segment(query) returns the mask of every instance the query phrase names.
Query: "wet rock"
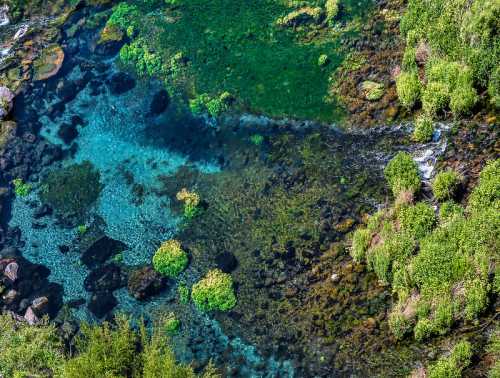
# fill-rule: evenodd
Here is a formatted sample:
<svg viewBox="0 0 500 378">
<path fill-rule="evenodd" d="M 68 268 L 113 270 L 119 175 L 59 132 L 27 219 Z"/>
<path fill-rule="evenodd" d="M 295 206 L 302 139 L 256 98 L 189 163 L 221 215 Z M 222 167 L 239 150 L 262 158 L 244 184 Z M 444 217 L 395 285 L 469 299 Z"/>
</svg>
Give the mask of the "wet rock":
<svg viewBox="0 0 500 378">
<path fill-rule="evenodd" d="M 39 322 L 39 318 L 36 315 L 31 307 L 28 307 L 24 316 L 24 318 L 29 325 L 34 325 L 38 323 Z"/>
<path fill-rule="evenodd" d="M 117 289 L 125 285 L 125 281 L 122 277 L 121 270 L 119 266 L 113 263 L 111 263 L 97 268 L 91 271 L 84 281 L 84 286 L 87 291 L 112 291 Z"/>
<path fill-rule="evenodd" d="M 161 292 L 166 286 L 166 279 L 158 273 L 150 266 L 144 266 L 134 270 L 129 274 L 127 287 L 130 295 L 139 300 L 145 300 L 152 296 Z"/>
<path fill-rule="evenodd" d="M 11 262 L 6 266 L 4 271 L 4 275 L 8 278 L 13 282 L 15 282 L 18 278 L 19 264 L 18 266 L 17 262 Z"/>
<path fill-rule="evenodd" d="M 100 37 L 95 47 L 94 52 L 99 55 L 110 56 L 115 55 L 120 49 L 124 43 L 125 36 L 121 29 L 117 26 L 113 25 L 107 25 L 101 30 Z"/>
<path fill-rule="evenodd" d="M 87 306 L 90 312 L 100 319 L 110 312 L 118 304 L 117 300 L 114 295 L 110 292 L 100 292 L 93 294 Z"/>
<path fill-rule="evenodd" d="M 74 82 L 66 80 L 60 80 L 57 86 L 56 91 L 57 96 L 62 100 L 60 101 L 69 102 L 76 98 L 76 97 L 78 93 L 78 88 L 76 84 Z"/>
<path fill-rule="evenodd" d="M 107 84 L 109 89 L 111 93 L 115 95 L 119 95 L 129 91 L 135 87 L 136 83 L 134 79 L 129 75 L 123 72 L 119 72 L 111 76 Z"/>
<path fill-rule="evenodd" d="M 33 216 L 35 219 L 39 219 L 48 215 L 51 215 L 52 213 L 52 209 L 49 205 L 45 204 L 42 204 L 36 208 L 33 214 Z"/>
<path fill-rule="evenodd" d="M 19 294 L 16 290 L 12 289 L 11 288 L 3 297 L 3 299 L 6 304 L 10 304 L 14 302 L 19 299 Z"/>
<path fill-rule="evenodd" d="M 44 297 L 39 297 L 34 299 L 32 302 L 31 307 L 33 311 L 37 317 L 42 317 L 48 313 L 49 303 L 49 301 L 47 297 L 43 296 Z"/>
<path fill-rule="evenodd" d="M 61 125 L 58 131 L 58 135 L 64 143 L 68 145 L 72 143 L 78 136 L 78 132 L 77 127 L 71 124 L 61 124 Z"/>
<path fill-rule="evenodd" d="M 127 248 L 126 244 L 108 237 L 109 236 L 104 235 L 96 241 L 88 248 L 82 253 L 81 260 L 87 267 L 92 267 L 98 264 L 102 264 L 111 257 L 117 254 L 123 252 Z"/>
<path fill-rule="evenodd" d="M 51 45 L 44 49 L 40 57 L 34 61 L 34 67 L 35 71 L 34 80 L 39 81 L 45 80 L 56 75 L 59 71 L 62 66 L 65 57 L 64 53 L 62 49 L 59 45 Z"/>
<path fill-rule="evenodd" d="M 161 90 L 155 94 L 151 103 L 150 108 L 150 113 L 153 115 L 158 115 L 164 112 L 167 108 L 170 102 L 170 99 L 167 91 L 165 90 Z"/>
<path fill-rule="evenodd" d="M 229 273 L 236 269 L 238 265 L 238 262 L 234 254 L 228 251 L 226 251 L 217 255 L 215 259 L 216 261 L 217 267 L 224 272 Z"/>
<path fill-rule="evenodd" d="M 4 86 L 0 86 L 0 120 L 5 118 L 10 112 L 12 110 L 13 104 L 14 95 L 10 90 L 10 89 Z"/>
</svg>

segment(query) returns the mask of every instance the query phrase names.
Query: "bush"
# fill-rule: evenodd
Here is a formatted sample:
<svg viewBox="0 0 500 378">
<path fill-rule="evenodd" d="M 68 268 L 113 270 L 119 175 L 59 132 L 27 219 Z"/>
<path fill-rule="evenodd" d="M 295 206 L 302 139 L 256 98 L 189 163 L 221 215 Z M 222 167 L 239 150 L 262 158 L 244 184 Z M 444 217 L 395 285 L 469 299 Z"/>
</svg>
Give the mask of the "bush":
<svg viewBox="0 0 500 378">
<path fill-rule="evenodd" d="M 431 320 L 427 319 L 423 318 L 425 319 L 420 319 L 416 324 L 414 328 L 414 336 L 417 341 L 422 341 L 430 337 L 434 332 L 434 328 Z"/>
<path fill-rule="evenodd" d="M 459 86 L 451 93 L 450 104 L 450 108 L 452 112 L 456 115 L 463 115 L 469 113 L 477 102 L 478 100 L 478 96 L 476 91 L 473 87 L 469 86 Z"/>
<path fill-rule="evenodd" d="M 184 203 L 184 216 L 186 219 L 190 219 L 194 218 L 198 214 L 200 210 L 199 206 L 200 202 L 200 197 L 198 193 L 192 191 L 188 191 L 185 187 L 182 190 L 178 192 L 176 196 L 177 200 Z"/>
<path fill-rule="evenodd" d="M 472 348 L 470 342 L 463 340 L 457 343 L 449 356 L 438 360 L 435 364 L 430 366 L 428 370 L 428 374 L 429 378 L 461 378 L 463 369 L 469 365 L 472 354 Z"/>
<path fill-rule="evenodd" d="M 208 272 L 206 276 L 192 287 L 191 297 L 198 308 L 203 311 L 210 311 L 215 310 L 226 311 L 232 309 L 236 304 L 236 298 L 234 293 L 232 276 L 217 269 L 213 269 Z"/>
<path fill-rule="evenodd" d="M 413 325 L 412 321 L 407 318 L 399 312 L 392 312 L 389 316 L 388 323 L 391 331 L 397 340 L 402 340 L 407 333 L 412 329 Z"/>
<path fill-rule="evenodd" d="M 46 323 L 36 326 L 31 326 L 26 323 L 15 321 L 9 314 L 0 315 L 0 375 L 6 377 L 25 377 L 29 376 L 38 377 L 49 377 L 56 373 L 64 360 L 63 348 L 63 344 L 57 335 L 56 328 Z"/>
<path fill-rule="evenodd" d="M 416 71 L 412 71 L 408 72 L 403 72 L 397 77 L 396 82 L 396 87 L 398 96 L 400 101 L 403 106 L 409 109 L 413 108 L 420 97 L 421 89 L 421 84 L 419 80 L 418 75 Z"/>
<path fill-rule="evenodd" d="M 31 191 L 32 188 L 30 184 L 26 183 L 21 179 L 17 178 L 12 181 L 12 182 L 14 186 L 14 191 L 17 197 L 24 197 L 28 195 Z"/>
<path fill-rule="evenodd" d="M 351 255 L 355 261 L 359 262 L 364 259 L 367 250 L 370 244 L 371 238 L 371 232 L 367 229 L 359 228 L 353 233 L 352 242 Z"/>
<path fill-rule="evenodd" d="M 425 143 L 431 141 L 434 131 L 434 125 L 432 117 L 426 115 L 422 115 L 417 118 L 415 124 L 415 128 L 413 132 L 413 138 L 416 142 Z"/>
<path fill-rule="evenodd" d="M 439 210 L 439 217 L 441 221 L 441 222 L 446 221 L 454 217 L 455 216 L 463 216 L 464 212 L 464 211 L 463 207 L 458 204 L 457 204 L 452 201 L 448 201 L 441 204 Z"/>
<path fill-rule="evenodd" d="M 416 239 L 420 239 L 431 232 L 436 222 L 436 218 L 434 210 L 431 206 L 423 202 L 420 202 L 412 206 L 405 206 L 400 209 L 397 216 L 401 229 L 408 232 Z"/>
<path fill-rule="evenodd" d="M 429 82 L 426 87 L 423 91 L 422 96 L 422 103 L 424 112 L 429 115 L 434 115 L 438 112 L 445 109 L 448 106 L 450 99 L 449 87 L 445 84 L 441 82 Z"/>
<path fill-rule="evenodd" d="M 474 189 L 469 197 L 468 210 L 471 211 L 480 211 L 488 208 L 492 208 L 498 211 L 500 210 L 500 159 L 488 162 L 481 172 L 478 185 Z"/>
<path fill-rule="evenodd" d="M 438 201 L 443 201 L 448 200 L 453 198 L 457 190 L 460 183 L 460 177 L 458 173 L 452 170 L 446 170 L 448 171 L 441 172 L 437 174 L 432 183 L 432 188 L 434 196 Z"/>
<path fill-rule="evenodd" d="M 397 196 L 400 191 L 407 190 L 413 193 L 417 192 L 420 188 L 421 183 L 417 165 L 409 154 L 405 152 L 399 152 L 387 165 L 384 171 L 385 176 L 395 196 Z"/>
<path fill-rule="evenodd" d="M 178 276 L 188 265 L 188 257 L 186 252 L 181 248 L 181 244 L 176 240 L 172 239 L 163 243 L 156 252 L 153 257 L 153 265 L 154 269 L 163 275 L 174 278 Z"/>
</svg>

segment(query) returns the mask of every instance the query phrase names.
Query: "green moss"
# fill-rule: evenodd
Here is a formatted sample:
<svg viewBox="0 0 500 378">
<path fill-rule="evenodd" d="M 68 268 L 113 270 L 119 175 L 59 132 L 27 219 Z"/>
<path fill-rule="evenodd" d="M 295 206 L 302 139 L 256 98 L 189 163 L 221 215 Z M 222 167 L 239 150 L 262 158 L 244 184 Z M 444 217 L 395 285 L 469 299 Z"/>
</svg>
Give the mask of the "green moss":
<svg viewBox="0 0 500 378">
<path fill-rule="evenodd" d="M 321 68 L 322 67 L 326 66 L 329 62 L 329 60 L 328 55 L 324 54 L 321 54 L 318 59 L 318 64 Z"/>
<path fill-rule="evenodd" d="M 422 96 L 422 101 L 423 109 L 427 115 L 434 115 L 440 111 L 444 110 L 448 106 L 450 99 L 449 87 L 445 84 L 440 82 L 429 82 L 423 91 Z"/>
<path fill-rule="evenodd" d="M 180 243 L 176 240 L 171 239 L 163 243 L 162 244 L 155 253 L 152 260 L 154 269 L 163 275 L 176 278 L 188 265 L 188 257 L 186 252 L 181 247 Z"/>
<path fill-rule="evenodd" d="M 464 212 L 464 208 L 458 204 L 457 204 L 452 201 L 448 201 L 441 204 L 439 210 L 439 217 L 442 223 L 456 216 L 463 216 Z"/>
<path fill-rule="evenodd" d="M 232 309 L 236 304 L 236 298 L 234 292 L 232 279 L 230 275 L 217 269 L 209 271 L 206 276 L 192 287 L 191 297 L 198 308 L 203 311 L 210 311 L 215 310 L 226 311 Z"/>
<path fill-rule="evenodd" d="M 417 341 L 422 341 L 428 338 L 432 335 L 434 331 L 434 327 L 431 320 L 425 318 L 423 319 L 418 320 L 414 328 L 414 336 Z"/>
<path fill-rule="evenodd" d="M 413 327 L 412 321 L 408 319 L 401 313 L 396 312 L 390 314 L 388 323 L 392 333 L 397 340 L 402 340 L 406 334 L 410 332 Z"/>
<path fill-rule="evenodd" d="M 405 152 L 399 152 L 387 165 L 384 171 L 385 176 L 395 196 L 397 196 L 402 190 L 408 190 L 414 193 L 418 191 L 420 188 L 421 183 L 418 171 L 418 167 L 409 154 Z"/>
<path fill-rule="evenodd" d="M 367 229 L 359 228 L 353 233 L 352 242 L 351 255 L 355 261 L 360 261 L 364 259 L 367 250 L 370 244 L 371 238 L 371 232 Z"/>
<path fill-rule="evenodd" d="M 189 303 L 190 291 L 189 287 L 184 284 L 180 284 L 178 287 L 177 292 L 178 290 L 179 299 L 180 303 L 185 304 Z"/>
<path fill-rule="evenodd" d="M 232 97 L 228 92 L 224 92 L 217 97 L 212 97 L 206 93 L 199 95 L 193 99 L 189 100 L 189 106 L 191 111 L 194 115 L 198 115 L 202 114 L 206 112 L 213 117 L 217 117 L 229 109 Z"/>
<path fill-rule="evenodd" d="M 437 174 L 432 183 L 432 188 L 434 196 L 438 201 L 445 201 L 453 198 L 457 190 L 460 183 L 460 177 L 458 173 L 452 170 L 446 170 L 448 171 L 441 172 Z"/>
<path fill-rule="evenodd" d="M 434 131 L 434 125 L 432 117 L 425 115 L 421 115 L 416 119 L 415 124 L 415 128 L 412 136 L 414 140 L 421 143 L 425 143 L 431 141 Z"/>
<path fill-rule="evenodd" d="M 173 312 L 171 312 L 164 320 L 164 328 L 168 335 L 173 335 L 177 333 L 179 329 L 181 324 L 180 320 L 178 320 Z"/>
<path fill-rule="evenodd" d="M 365 81 L 361 83 L 361 88 L 364 93 L 365 97 L 370 101 L 376 101 L 383 97 L 384 93 L 384 86 L 382 83 L 378 83 L 373 81 Z"/>
<path fill-rule="evenodd" d="M 472 354 L 472 346 L 467 340 L 463 340 L 456 344 L 450 355 L 450 356 L 442 358 L 428 368 L 428 374 L 429 378 L 461 378 L 463 369 L 469 365 Z"/>
<path fill-rule="evenodd" d="M 500 327 L 497 326 L 492 333 L 490 337 L 489 342 L 486 349 L 489 354 L 493 357 L 494 364 L 491 367 L 488 373 L 488 378 L 496 378 L 500 377 Z"/>
<path fill-rule="evenodd" d="M 402 67 L 405 72 L 413 72 L 417 69 L 416 56 L 416 49 L 414 48 L 406 48 L 403 57 L 402 63 Z"/>
<path fill-rule="evenodd" d="M 396 82 L 396 87 L 398 96 L 400 101 L 403 106 L 409 109 L 412 109 L 420 98 L 421 88 L 421 84 L 419 80 L 418 75 L 416 71 L 412 71 L 408 72 L 403 72 L 397 77 Z"/>
<path fill-rule="evenodd" d="M 76 164 L 57 170 L 50 172 L 46 178 L 42 182 L 42 188 L 40 192 L 40 196 L 43 202 L 47 203 L 63 216 L 73 216 L 82 217 L 97 200 L 102 189 L 100 181 L 100 175 L 90 162 L 87 161 L 80 164 Z"/>
<path fill-rule="evenodd" d="M 250 136 L 250 142 L 256 146 L 260 146 L 262 145 L 264 141 L 264 137 L 262 135 L 258 134 L 254 134 Z"/>
<path fill-rule="evenodd" d="M 28 195 L 31 191 L 32 188 L 30 184 L 26 183 L 21 179 L 17 178 L 12 181 L 12 182 L 14 186 L 14 191 L 17 197 L 24 197 Z"/>
<path fill-rule="evenodd" d="M 480 211 L 484 209 L 491 208 L 495 209 L 499 212 L 500 208 L 500 158 L 487 163 L 484 169 L 481 171 L 479 183 L 474 189 L 470 196 L 467 210 L 472 211 Z"/>
</svg>

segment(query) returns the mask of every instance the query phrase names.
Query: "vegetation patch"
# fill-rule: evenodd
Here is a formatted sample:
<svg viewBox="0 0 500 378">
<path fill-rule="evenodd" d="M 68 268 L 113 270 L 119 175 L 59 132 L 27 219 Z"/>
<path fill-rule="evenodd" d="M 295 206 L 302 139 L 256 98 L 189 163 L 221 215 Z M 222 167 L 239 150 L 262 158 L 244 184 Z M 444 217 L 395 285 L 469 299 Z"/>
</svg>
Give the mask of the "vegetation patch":
<svg viewBox="0 0 500 378">
<path fill-rule="evenodd" d="M 216 269 L 209 271 L 206 276 L 192 287 L 191 297 L 198 308 L 203 311 L 213 311 L 211 310 L 227 311 L 233 308 L 236 304 L 236 297 L 234 292 L 232 276 L 217 269 Z"/>
<path fill-rule="evenodd" d="M 176 240 L 172 239 L 163 243 L 156 252 L 153 257 L 153 265 L 154 269 L 163 275 L 176 278 L 188 265 L 188 257 L 186 252 L 182 249 L 181 244 Z"/>
</svg>

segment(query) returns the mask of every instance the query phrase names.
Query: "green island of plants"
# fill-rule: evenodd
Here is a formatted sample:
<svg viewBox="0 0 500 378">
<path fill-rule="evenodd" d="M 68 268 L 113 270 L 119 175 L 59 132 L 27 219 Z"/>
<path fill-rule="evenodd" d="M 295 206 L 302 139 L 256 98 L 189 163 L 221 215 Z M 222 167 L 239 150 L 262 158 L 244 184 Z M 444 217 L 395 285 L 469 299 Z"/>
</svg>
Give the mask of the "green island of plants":
<svg viewBox="0 0 500 378">
<path fill-rule="evenodd" d="M 498 279 L 500 219 L 498 215 L 500 208 L 500 160 L 489 161 L 481 173 L 479 182 L 472 192 L 465 208 L 451 202 L 442 203 L 438 218 L 431 204 L 422 201 L 415 204 L 412 193 L 395 191 L 398 197 L 393 207 L 381 210 L 369 219 L 366 226 L 355 231 L 352 238 L 351 255 L 357 261 L 365 261 L 369 269 L 374 271 L 382 282 L 390 285 L 398 299 L 389 316 L 389 325 L 395 337 L 400 340 L 411 331 L 419 341 L 435 335 L 446 334 L 457 321 L 472 321 L 478 318 L 487 307 L 491 290 L 497 290 L 495 283 Z M 411 167 L 409 160 L 398 155 L 389 163 L 386 175 L 390 185 L 407 180 L 408 169 L 397 171 L 395 167 Z M 438 175 L 434 183 L 438 182 L 437 199 L 450 198 L 457 180 L 456 173 L 445 172 Z M 410 184 L 396 187 L 416 187 L 415 175 L 411 174 Z M 401 173 L 402 179 L 397 179 Z"/>
<path fill-rule="evenodd" d="M 203 311 L 213 311 L 211 310 L 227 311 L 233 308 L 236 304 L 236 297 L 234 291 L 232 278 L 230 274 L 225 273 L 218 269 L 213 269 L 208 272 L 205 277 L 195 284 L 192 288 L 191 297 L 196 306 Z"/>
<path fill-rule="evenodd" d="M 175 278 L 187 267 L 189 261 L 187 253 L 182 248 L 180 242 L 174 239 L 170 239 L 161 244 L 161 245 L 155 253 L 152 260 L 154 269 L 164 276 Z"/>
</svg>

